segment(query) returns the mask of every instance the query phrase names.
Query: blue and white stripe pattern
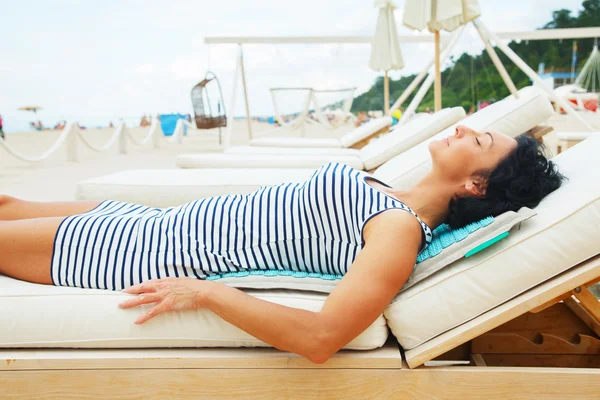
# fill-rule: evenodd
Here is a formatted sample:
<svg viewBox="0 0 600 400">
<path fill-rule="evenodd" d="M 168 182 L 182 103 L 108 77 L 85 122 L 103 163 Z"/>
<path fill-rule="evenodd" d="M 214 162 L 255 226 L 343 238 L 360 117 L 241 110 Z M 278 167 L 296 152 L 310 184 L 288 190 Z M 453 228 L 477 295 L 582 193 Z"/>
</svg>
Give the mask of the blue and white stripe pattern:
<svg viewBox="0 0 600 400">
<path fill-rule="evenodd" d="M 187 203 L 180 206 L 161 209 L 114 201 L 104 201 L 95 209 L 83 214 L 68 217 L 60 224 L 55 240 L 51 271 L 54 285 L 119 290 L 150 279 L 170 277 L 194 277 L 205 280 L 208 276 L 233 272 L 259 270 L 283 270 L 332 275 L 344 275 L 363 247 L 362 228 L 371 217 L 390 209 L 401 209 L 418 216 L 400 201 L 370 186 L 364 179 L 370 175 L 338 163 L 329 163 L 317 170 L 310 179 L 302 183 L 290 183 L 261 188 L 250 194 L 212 197 Z M 431 242 L 431 229 L 419 219 L 424 232 L 425 243 Z"/>
</svg>

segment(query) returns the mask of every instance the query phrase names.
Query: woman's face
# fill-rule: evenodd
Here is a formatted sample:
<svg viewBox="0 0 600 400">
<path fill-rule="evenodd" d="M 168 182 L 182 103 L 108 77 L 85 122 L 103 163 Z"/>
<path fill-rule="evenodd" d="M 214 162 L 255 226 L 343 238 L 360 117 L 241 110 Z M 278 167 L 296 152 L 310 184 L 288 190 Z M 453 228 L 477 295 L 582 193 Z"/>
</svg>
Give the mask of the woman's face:
<svg viewBox="0 0 600 400">
<path fill-rule="evenodd" d="M 506 135 L 495 132 L 480 132 L 458 124 L 453 135 L 441 140 L 430 142 L 429 147 L 433 163 L 433 168 L 448 179 L 460 183 L 464 181 L 467 186 L 477 171 L 492 169 L 517 146 L 516 140 Z"/>
</svg>

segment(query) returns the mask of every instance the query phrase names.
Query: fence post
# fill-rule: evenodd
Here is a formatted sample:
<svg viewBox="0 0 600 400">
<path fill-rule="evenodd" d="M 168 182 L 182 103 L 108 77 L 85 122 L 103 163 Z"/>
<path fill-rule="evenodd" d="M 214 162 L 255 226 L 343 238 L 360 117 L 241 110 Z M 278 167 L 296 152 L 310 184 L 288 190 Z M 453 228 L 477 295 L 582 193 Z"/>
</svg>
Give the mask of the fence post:
<svg viewBox="0 0 600 400">
<path fill-rule="evenodd" d="M 152 122 L 150 129 L 152 133 L 152 140 L 154 148 L 159 148 L 160 146 L 160 135 L 162 134 L 158 117 L 155 117 Z"/>
<path fill-rule="evenodd" d="M 67 130 L 67 161 L 76 162 L 78 161 L 77 147 L 77 143 L 78 139 L 77 136 L 79 128 L 77 123 L 69 122 L 65 128 L 63 128 Z"/>
<path fill-rule="evenodd" d="M 119 132 L 119 153 L 122 154 L 127 154 L 127 140 L 126 131 L 127 127 L 126 126 L 122 121 L 117 128 Z"/>
</svg>

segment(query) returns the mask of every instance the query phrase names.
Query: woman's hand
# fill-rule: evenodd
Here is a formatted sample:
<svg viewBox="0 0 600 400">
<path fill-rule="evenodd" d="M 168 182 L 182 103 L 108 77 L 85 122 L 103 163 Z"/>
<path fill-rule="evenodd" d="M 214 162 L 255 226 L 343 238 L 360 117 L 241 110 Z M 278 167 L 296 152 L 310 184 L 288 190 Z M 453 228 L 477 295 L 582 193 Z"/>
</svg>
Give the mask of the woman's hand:
<svg viewBox="0 0 600 400">
<path fill-rule="evenodd" d="M 164 279 L 154 279 L 125 289 L 121 292 L 132 294 L 137 294 L 140 296 L 124 301 L 118 305 L 122 308 L 129 308 L 138 306 L 144 304 L 149 304 L 158 303 L 153 307 L 135 321 L 136 324 L 141 324 L 161 313 L 169 311 L 180 311 L 196 309 L 202 307 L 203 299 L 211 285 L 213 283 L 193 278 L 168 278 Z"/>
</svg>

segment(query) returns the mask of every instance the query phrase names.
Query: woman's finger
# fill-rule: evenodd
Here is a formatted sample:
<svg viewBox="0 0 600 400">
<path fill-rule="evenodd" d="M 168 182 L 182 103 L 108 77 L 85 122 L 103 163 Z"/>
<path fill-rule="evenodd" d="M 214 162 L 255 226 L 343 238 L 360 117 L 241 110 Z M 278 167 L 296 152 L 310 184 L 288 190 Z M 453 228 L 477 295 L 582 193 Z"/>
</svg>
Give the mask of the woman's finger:
<svg viewBox="0 0 600 400">
<path fill-rule="evenodd" d="M 138 296 L 134 298 L 129 299 L 119 304 L 119 307 L 124 308 L 129 308 L 137 306 L 144 304 L 156 303 L 162 301 L 163 297 L 161 295 L 154 293 L 145 293 Z"/>
<path fill-rule="evenodd" d="M 157 315 L 167 310 L 164 304 L 165 303 L 159 303 L 159 304 L 152 308 L 144 314 L 136 319 L 134 322 L 136 324 L 141 324 L 153 318 Z"/>
<path fill-rule="evenodd" d="M 121 291 L 124 293 L 134 294 L 138 294 L 152 292 L 156 292 L 156 285 L 151 281 L 147 281 L 147 282 L 136 285 L 130 286 L 130 287 L 123 290 Z"/>
</svg>

